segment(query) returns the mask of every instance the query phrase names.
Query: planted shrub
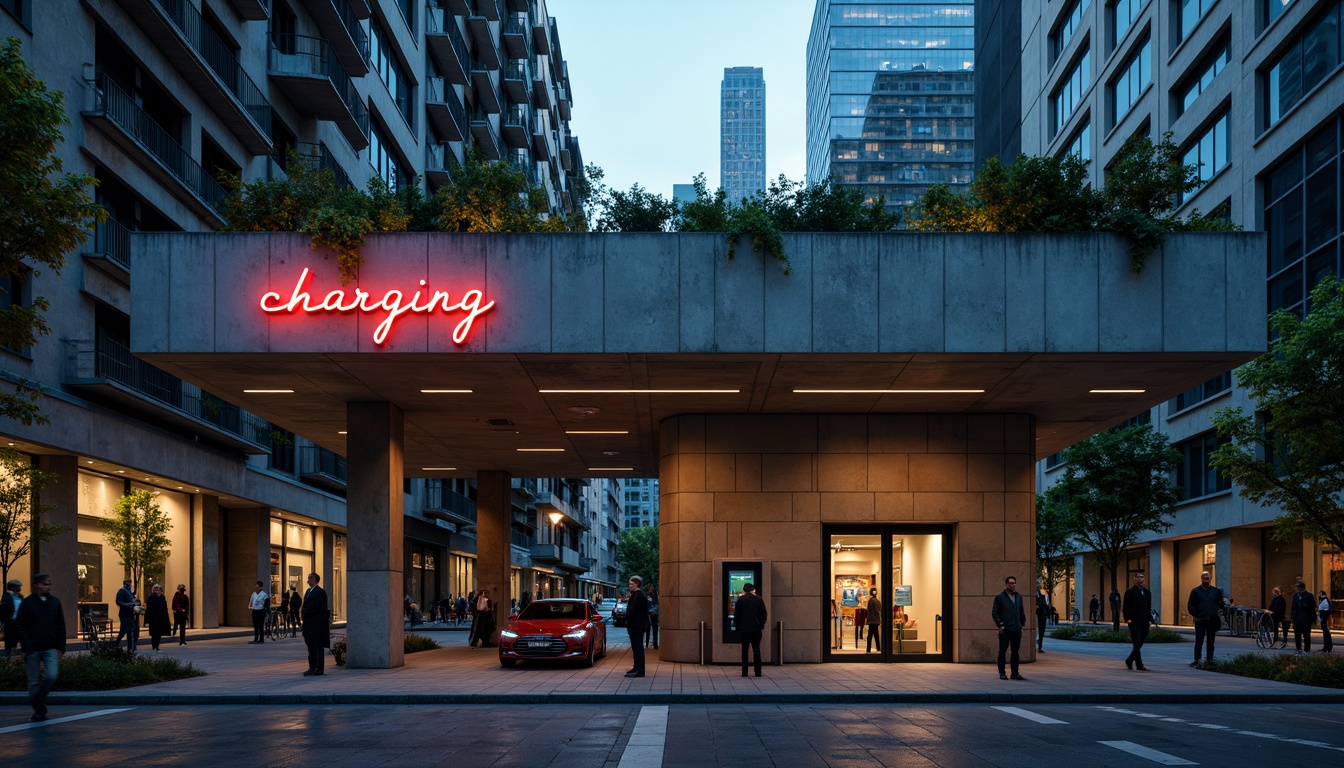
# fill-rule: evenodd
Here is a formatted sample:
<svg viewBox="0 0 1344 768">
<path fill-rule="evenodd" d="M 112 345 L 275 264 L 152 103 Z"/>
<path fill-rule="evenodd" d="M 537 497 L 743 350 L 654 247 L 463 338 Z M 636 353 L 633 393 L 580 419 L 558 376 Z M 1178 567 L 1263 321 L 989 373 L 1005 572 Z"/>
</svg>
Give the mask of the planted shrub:
<svg viewBox="0 0 1344 768">
<path fill-rule="evenodd" d="M 1128 630 L 1115 631 L 1098 627 L 1089 627 L 1067 626 L 1053 630 L 1049 635 L 1054 639 L 1115 643 L 1132 643 Z M 1175 643 L 1186 642 L 1184 636 L 1171 630 L 1160 628 L 1151 628 L 1146 643 Z"/>
<path fill-rule="evenodd" d="M 1208 670 L 1252 678 L 1338 689 L 1344 688 L 1344 657 L 1329 654 L 1285 655 L 1272 656 L 1256 653 L 1246 653 L 1224 660 L 1213 660 L 1203 667 Z"/>
<path fill-rule="evenodd" d="M 184 662 L 172 657 L 155 657 L 142 656 L 127 660 L 125 651 L 119 656 L 102 649 L 100 653 L 92 652 L 68 655 L 59 662 L 59 674 L 54 691 L 85 691 L 118 689 L 201 676 L 207 674 L 189 662 Z M 26 665 L 15 656 L 6 663 L 0 663 L 0 691 L 26 691 Z"/>
<path fill-rule="evenodd" d="M 436 649 L 442 647 L 434 640 L 426 636 L 415 634 L 407 634 L 404 639 L 404 653 L 408 654 L 423 651 Z"/>
</svg>

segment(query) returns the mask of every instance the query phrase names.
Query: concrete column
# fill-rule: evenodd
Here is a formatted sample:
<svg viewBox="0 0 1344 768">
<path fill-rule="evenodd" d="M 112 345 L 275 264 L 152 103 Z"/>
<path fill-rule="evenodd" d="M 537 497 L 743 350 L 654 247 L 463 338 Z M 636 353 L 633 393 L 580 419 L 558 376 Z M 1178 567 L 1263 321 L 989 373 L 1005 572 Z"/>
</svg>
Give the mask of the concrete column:
<svg viewBox="0 0 1344 768">
<path fill-rule="evenodd" d="M 1089 591 L 1089 583 L 1086 577 L 1087 555 L 1079 554 L 1074 556 L 1074 583 L 1075 587 L 1074 598 L 1074 604 L 1079 610 L 1080 620 L 1086 621 L 1089 615 L 1091 595 Z"/>
<path fill-rule="evenodd" d="M 404 665 L 404 636 L 403 613 L 404 585 L 403 554 L 404 543 L 403 494 L 404 458 L 404 416 L 398 407 L 384 401 L 347 404 L 348 458 L 347 530 L 349 535 L 348 559 L 347 638 L 349 651 L 347 665 L 352 668 L 392 668 Z"/>
<path fill-rule="evenodd" d="M 194 628 L 217 628 L 220 623 L 223 596 L 221 576 L 221 530 L 218 497 L 210 494 L 200 494 L 195 497 L 194 512 L 192 518 L 193 540 L 198 542 L 198 551 L 193 560 L 192 581 L 189 587 L 192 604 L 191 622 Z"/>
<path fill-rule="evenodd" d="M 509 606 L 511 559 L 511 522 L 512 498 L 511 475 L 503 471 L 484 471 L 477 474 L 477 508 L 478 512 L 476 581 L 479 589 L 486 590 L 495 603 L 495 620 L 496 632 L 506 626 Z"/>
<path fill-rule="evenodd" d="M 1149 571 L 1147 576 L 1152 595 L 1154 609 L 1158 611 L 1161 625 L 1175 624 L 1177 615 L 1176 607 L 1180 604 L 1174 590 L 1176 582 L 1175 541 L 1153 541 L 1149 546 Z"/>
<path fill-rule="evenodd" d="M 337 610 L 334 586 L 334 576 L 335 530 L 328 526 L 320 526 L 317 530 L 317 538 L 315 544 L 317 548 L 315 568 L 321 579 L 321 584 L 327 592 L 333 611 Z M 344 611 L 340 611 L 340 615 L 344 618 Z"/>
<path fill-rule="evenodd" d="M 1217 557 L 1218 585 L 1222 588 L 1225 596 L 1234 599 L 1236 604 L 1262 607 L 1267 604 L 1266 591 L 1262 586 L 1263 558 L 1261 531 L 1255 528 L 1233 528 L 1217 531 Z"/>
<path fill-rule="evenodd" d="M 224 521 L 226 526 L 227 558 L 225 573 L 224 603 L 220 618 L 227 626 L 252 627 L 248 596 L 254 591 L 256 581 L 261 580 L 265 585 L 269 585 L 270 553 L 270 507 L 263 507 L 228 509 Z"/>
<path fill-rule="evenodd" d="M 45 455 L 38 458 L 37 466 L 39 470 L 57 475 L 57 480 L 43 491 L 39 502 L 54 505 L 41 516 L 40 524 L 65 526 L 67 530 L 49 542 L 33 542 L 32 553 L 33 573 L 44 572 L 52 576 L 53 592 L 62 603 L 68 635 L 74 637 L 78 632 L 76 589 L 77 585 L 78 547 L 77 525 L 78 521 L 79 460 L 75 455 Z M 20 577 L 25 583 L 25 592 L 33 592 L 30 577 Z M 40 520 L 34 517 L 35 526 Z"/>
</svg>

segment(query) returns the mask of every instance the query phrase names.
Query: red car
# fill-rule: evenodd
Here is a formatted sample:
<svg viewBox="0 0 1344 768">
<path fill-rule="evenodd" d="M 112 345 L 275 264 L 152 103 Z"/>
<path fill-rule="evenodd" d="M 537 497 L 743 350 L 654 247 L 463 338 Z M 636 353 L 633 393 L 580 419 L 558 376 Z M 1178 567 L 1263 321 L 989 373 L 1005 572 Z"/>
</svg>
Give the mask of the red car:
<svg viewBox="0 0 1344 768">
<path fill-rule="evenodd" d="M 589 668 L 606 653 L 606 629 L 602 618 L 589 601 L 580 599 L 544 599 L 531 603 L 519 614 L 511 619 L 509 624 L 499 635 L 499 659 L 502 667 L 513 667 L 519 660 L 544 660 L 548 659 L 581 660 Z"/>
</svg>

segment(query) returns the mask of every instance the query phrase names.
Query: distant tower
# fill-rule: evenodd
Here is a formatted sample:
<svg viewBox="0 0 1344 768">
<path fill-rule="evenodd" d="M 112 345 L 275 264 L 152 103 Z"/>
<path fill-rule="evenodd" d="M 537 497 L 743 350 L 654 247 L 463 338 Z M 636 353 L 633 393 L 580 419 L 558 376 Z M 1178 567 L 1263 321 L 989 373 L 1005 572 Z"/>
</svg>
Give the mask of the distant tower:
<svg viewBox="0 0 1344 768">
<path fill-rule="evenodd" d="M 693 202 L 698 198 L 693 184 L 673 184 L 673 198 L 676 202 L 681 203 Z"/>
<path fill-rule="evenodd" d="M 721 148 L 720 185 L 726 190 L 729 201 L 735 202 L 765 189 L 765 84 L 762 68 L 750 67 L 725 67 L 721 90 Z"/>
</svg>

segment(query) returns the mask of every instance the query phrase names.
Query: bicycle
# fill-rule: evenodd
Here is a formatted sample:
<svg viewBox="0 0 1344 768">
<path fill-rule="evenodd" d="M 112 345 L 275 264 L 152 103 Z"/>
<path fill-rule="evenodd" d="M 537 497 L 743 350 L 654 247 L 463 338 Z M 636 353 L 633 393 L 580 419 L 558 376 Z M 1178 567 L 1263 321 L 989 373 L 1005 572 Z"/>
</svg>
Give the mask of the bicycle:
<svg viewBox="0 0 1344 768">
<path fill-rule="evenodd" d="M 1266 649 L 1273 649 L 1276 642 L 1274 638 L 1278 634 L 1276 625 L 1271 614 L 1266 610 L 1261 615 L 1257 628 L 1255 639 L 1258 647 Z M 1285 648 L 1288 641 L 1286 630 L 1278 642 L 1278 648 Z"/>
<path fill-rule="evenodd" d="M 265 637 L 273 641 L 277 641 L 285 637 L 289 630 L 287 629 L 283 610 L 273 608 L 268 612 L 264 627 L 264 631 Z"/>
</svg>

